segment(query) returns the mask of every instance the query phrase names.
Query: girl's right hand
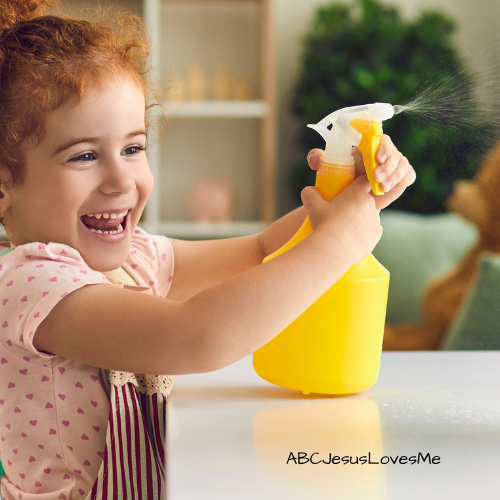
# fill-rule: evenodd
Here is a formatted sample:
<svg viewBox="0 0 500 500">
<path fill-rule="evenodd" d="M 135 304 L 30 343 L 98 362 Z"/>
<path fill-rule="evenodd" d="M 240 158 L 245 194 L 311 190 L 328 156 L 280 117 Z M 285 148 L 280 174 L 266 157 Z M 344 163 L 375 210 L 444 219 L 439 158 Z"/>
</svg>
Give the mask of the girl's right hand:
<svg viewBox="0 0 500 500">
<path fill-rule="evenodd" d="M 377 160 L 380 164 L 373 172 L 375 180 L 379 183 L 380 187 L 384 192 L 384 196 L 377 196 L 373 195 L 378 210 L 382 210 L 388 206 L 402 195 L 406 188 L 413 184 L 416 179 L 416 173 L 406 157 L 401 154 L 388 136 L 384 134 L 380 138 L 380 146 L 377 152 Z M 306 158 L 311 169 L 316 171 L 319 166 L 320 158 L 325 151 L 316 148 L 311 150 Z M 355 165 L 356 177 L 366 174 L 363 159 L 360 150 L 354 147 L 352 153 L 355 160 Z"/>
<path fill-rule="evenodd" d="M 335 244 L 340 245 L 344 250 L 348 259 L 354 264 L 367 257 L 372 251 L 380 239 L 383 231 L 380 221 L 379 211 L 376 207 L 374 197 L 370 195 L 371 187 L 366 174 L 358 177 L 331 201 L 325 201 L 318 190 L 312 186 L 308 186 L 302 190 L 301 195 L 302 201 L 314 231 L 323 234 Z"/>
</svg>

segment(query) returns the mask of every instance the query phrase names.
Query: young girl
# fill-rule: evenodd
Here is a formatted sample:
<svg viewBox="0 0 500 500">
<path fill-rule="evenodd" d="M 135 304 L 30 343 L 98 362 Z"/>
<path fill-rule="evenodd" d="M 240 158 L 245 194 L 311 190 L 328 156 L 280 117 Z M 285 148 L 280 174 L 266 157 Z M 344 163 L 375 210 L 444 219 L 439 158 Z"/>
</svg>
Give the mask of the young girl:
<svg viewBox="0 0 500 500">
<path fill-rule="evenodd" d="M 0 216 L 10 241 L 0 246 L 0 456 L 4 469 L 0 483 L 2 499 L 156 499 L 165 496 L 164 418 L 165 407 L 174 375 L 215 371 L 255 351 L 276 336 L 334 284 L 351 266 L 369 254 L 381 236 L 379 211 L 395 199 L 416 179 L 413 169 L 385 135 L 382 139 L 376 181 L 386 176 L 385 196 L 373 197 L 359 157 L 357 163 L 358 178 L 334 200 L 326 203 L 316 189 L 307 186 L 302 193 L 303 206 L 274 223 L 261 234 L 218 241 L 189 242 L 145 233 L 137 224 L 154 185 L 145 154 L 148 83 L 144 80 L 148 51 L 139 17 L 123 15 L 116 31 L 106 25 L 41 14 L 42 0 L 4 0 L 0 14 Z M 289 251 L 261 266 L 262 259 L 285 243 L 297 230 L 307 214 L 315 231 Z M 321 150 L 311 151 L 309 165 L 315 170 Z"/>
</svg>

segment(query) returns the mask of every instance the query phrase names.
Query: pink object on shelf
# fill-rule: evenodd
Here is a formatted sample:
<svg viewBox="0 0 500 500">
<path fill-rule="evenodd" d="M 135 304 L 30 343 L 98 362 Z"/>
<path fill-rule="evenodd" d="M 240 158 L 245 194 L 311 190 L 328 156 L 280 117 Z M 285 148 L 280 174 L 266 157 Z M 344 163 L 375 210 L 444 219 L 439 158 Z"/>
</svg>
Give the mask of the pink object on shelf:
<svg viewBox="0 0 500 500">
<path fill-rule="evenodd" d="M 190 214 L 194 221 L 203 223 L 220 222 L 228 222 L 232 220 L 235 210 L 235 190 L 234 183 L 229 179 L 217 179 L 199 178 L 194 183 L 189 196 L 188 205 Z"/>
</svg>

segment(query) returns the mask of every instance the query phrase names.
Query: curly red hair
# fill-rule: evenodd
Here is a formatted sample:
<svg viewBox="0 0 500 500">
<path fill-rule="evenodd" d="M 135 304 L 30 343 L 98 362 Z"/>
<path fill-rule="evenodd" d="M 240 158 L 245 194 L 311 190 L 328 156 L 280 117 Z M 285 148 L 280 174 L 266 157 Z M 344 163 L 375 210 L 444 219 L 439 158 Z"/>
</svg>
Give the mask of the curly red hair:
<svg viewBox="0 0 500 500">
<path fill-rule="evenodd" d="M 161 92 L 153 81 L 145 78 L 151 66 L 150 59 L 150 43 L 141 17 L 134 13 L 127 13 L 109 9 L 115 15 L 111 22 L 92 22 L 74 19 L 66 16 L 44 15 L 47 7 L 52 5 L 46 0 L 3 0 L 0 12 L 0 166 L 10 174 L 8 181 L 13 186 L 24 181 L 25 171 L 23 148 L 27 140 L 33 138 L 37 141 L 42 139 L 46 113 L 59 107 L 73 97 L 80 101 L 87 89 L 101 86 L 111 77 L 121 74 L 129 74 L 143 90 L 146 100 L 146 111 L 158 103 Z M 103 10 L 98 10 L 98 20 L 104 17 Z M 155 102 L 149 103 L 149 96 L 153 97 Z"/>
</svg>

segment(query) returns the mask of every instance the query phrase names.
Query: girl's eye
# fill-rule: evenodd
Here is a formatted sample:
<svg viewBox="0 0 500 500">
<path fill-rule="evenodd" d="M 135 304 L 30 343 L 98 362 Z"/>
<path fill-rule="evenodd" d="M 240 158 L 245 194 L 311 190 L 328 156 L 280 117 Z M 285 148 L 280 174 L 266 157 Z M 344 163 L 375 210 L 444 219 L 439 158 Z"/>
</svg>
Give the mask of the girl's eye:
<svg viewBox="0 0 500 500">
<path fill-rule="evenodd" d="M 132 155 L 136 155 L 145 150 L 147 148 L 144 146 L 133 146 L 126 149 L 124 153 L 129 152 L 128 154 Z"/>
<path fill-rule="evenodd" d="M 92 152 L 88 152 L 76 157 L 69 160 L 75 162 L 90 162 L 96 159 L 96 155 Z M 138 155 L 142 151 L 146 150 L 146 146 L 134 146 L 127 148 L 124 152 L 125 155 Z"/>
<path fill-rule="evenodd" d="M 84 153 L 84 154 L 74 158 L 73 158 L 68 161 L 83 162 L 89 162 L 94 160 L 95 158 L 95 154 L 90 152 L 88 153 Z"/>
</svg>

